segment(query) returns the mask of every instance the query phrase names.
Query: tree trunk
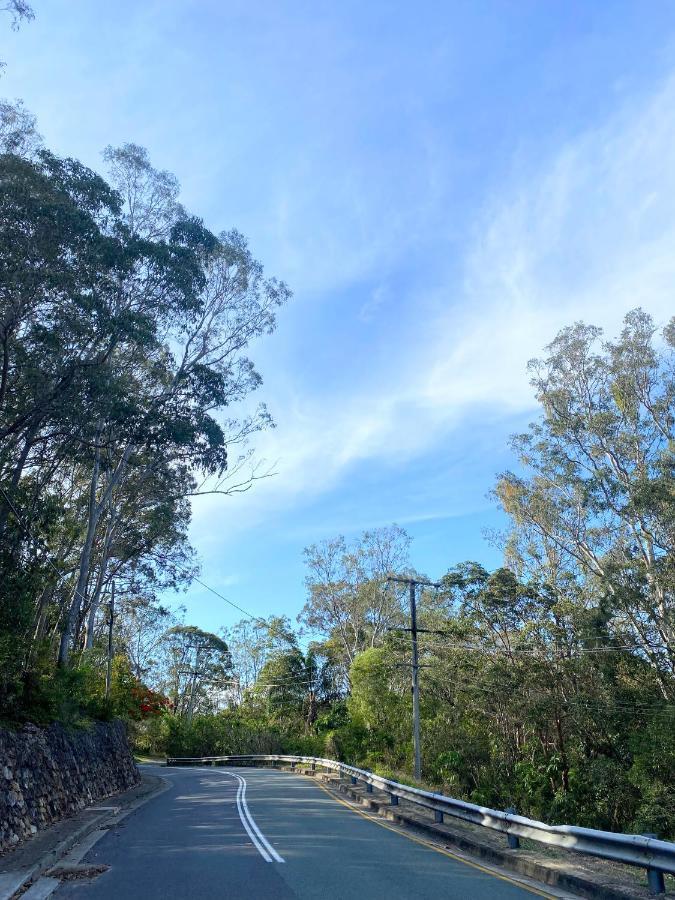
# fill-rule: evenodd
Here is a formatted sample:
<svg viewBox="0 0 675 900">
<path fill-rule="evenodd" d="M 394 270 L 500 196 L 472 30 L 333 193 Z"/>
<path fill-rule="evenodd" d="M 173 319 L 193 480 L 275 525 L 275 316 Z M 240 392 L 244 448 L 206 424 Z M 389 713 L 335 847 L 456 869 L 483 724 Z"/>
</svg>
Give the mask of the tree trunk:
<svg viewBox="0 0 675 900">
<path fill-rule="evenodd" d="M 0 539 L 4 533 L 10 509 L 11 498 L 14 494 L 18 485 L 29 453 L 34 443 L 34 439 L 38 430 L 38 426 L 34 423 L 28 429 L 22 451 L 15 467 L 13 471 L 10 483 L 10 498 L 0 497 Z"/>
<path fill-rule="evenodd" d="M 84 650 L 90 650 L 93 645 L 95 619 L 100 600 L 102 589 L 105 579 L 110 548 L 116 520 L 114 511 L 111 507 L 108 523 L 106 529 L 101 556 L 101 560 L 95 588 L 91 599 L 85 633 Z"/>
<path fill-rule="evenodd" d="M 81 555 L 79 576 L 59 648 L 58 665 L 63 668 L 68 663 L 70 648 L 80 612 L 80 605 L 85 596 L 89 575 L 93 545 L 97 527 L 104 509 L 110 502 L 114 489 L 124 478 L 128 462 L 136 446 L 131 443 L 127 445 L 120 460 L 110 478 L 101 498 L 97 503 L 96 498 L 100 468 L 101 449 L 99 444 L 102 428 L 97 434 L 97 447 L 90 492 L 89 509 L 86 538 Z"/>
<path fill-rule="evenodd" d="M 26 655 L 26 668 L 28 668 L 35 648 L 43 639 L 46 631 L 47 609 L 54 595 L 54 586 L 49 582 L 42 591 L 34 619 L 33 626 L 33 634 Z"/>
<path fill-rule="evenodd" d="M 101 512 L 100 508 L 96 502 L 100 469 L 101 448 L 97 446 L 90 486 L 87 531 L 80 559 L 79 575 L 68 613 L 59 648 L 58 661 L 59 667 L 65 667 L 69 659 L 71 642 L 80 612 L 82 602 L 85 596 L 89 573 L 92 551 L 96 530 Z"/>
</svg>

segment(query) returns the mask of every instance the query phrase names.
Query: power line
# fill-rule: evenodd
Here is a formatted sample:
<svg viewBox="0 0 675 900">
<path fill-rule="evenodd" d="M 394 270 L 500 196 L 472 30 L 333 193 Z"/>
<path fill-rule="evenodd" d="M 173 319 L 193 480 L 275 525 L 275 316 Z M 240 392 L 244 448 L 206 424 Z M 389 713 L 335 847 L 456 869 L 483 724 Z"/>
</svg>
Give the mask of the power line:
<svg viewBox="0 0 675 900">
<path fill-rule="evenodd" d="M 646 713 L 651 712 L 671 715 L 666 710 L 675 710 L 675 703 L 647 703 L 640 701 L 615 700 L 589 697 L 555 697 L 556 702 L 564 705 L 575 704 L 582 704 L 596 707 L 599 710 L 607 712 L 616 711 L 625 711 Z M 452 685 L 460 690 L 476 691 L 489 694 L 491 698 L 495 699 L 495 688 L 463 680 L 454 679 Z M 534 697 L 530 695 L 522 697 L 530 703 L 537 699 L 548 699 L 551 694 L 544 694 Z M 439 666 L 429 666 L 428 668 L 442 668 Z"/>
<path fill-rule="evenodd" d="M 214 594 L 250 619 L 261 624 L 265 627 L 267 627 L 267 622 L 262 618 L 253 614 L 232 601 L 197 577 L 193 575 L 193 580 L 198 583 L 207 590 Z M 182 570 L 187 574 L 187 570 Z"/>
<path fill-rule="evenodd" d="M 314 679 L 303 680 L 284 682 L 261 682 L 257 681 L 250 685 L 245 685 L 236 679 L 212 679 L 206 678 L 203 680 L 211 682 L 218 687 L 229 686 L 234 687 L 238 687 L 242 690 L 249 690 L 259 687 L 282 687 L 291 688 L 289 687 L 317 684 Z M 201 671 L 183 670 L 178 674 L 199 675 L 203 675 Z"/>
<path fill-rule="evenodd" d="M 425 641 L 422 649 L 434 648 L 452 650 L 462 650 L 490 654 L 522 655 L 541 656 L 547 652 L 576 655 L 582 654 L 626 652 L 645 652 L 645 648 L 635 645 L 605 646 L 588 648 L 586 647 L 568 648 L 550 645 L 539 648 L 531 648 L 515 647 L 511 648 L 501 647 L 487 647 L 478 645 L 464 644 L 436 641 Z M 650 644 L 647 649 L 654 650 L 669 651 L 669 647 L 665 645 Z M 393 629 L 407 631 L 410 629 Z"/>
<path fill-rule="evenodd" d="M 0 484 L 0 491 L 22 529 L 37 547 L 44 552 L 46 562 L 60 578 L 66 578 L 67 574 L 58 568 L 50 557 L 51 552 L 49 548 L 35 536 L 2 486 Z M 267 623 L 262 617 L 257 616 L 230 600 L 221 593 L 190 572 L 186 567 L 174 563 L 174 567 L 193 580 L 253 621 L 259 623 L 264 627 L 268 627 Z M 75 588 L 73 593 L 81 600 L 86 602 L 86 596 Z"/>
</svg>

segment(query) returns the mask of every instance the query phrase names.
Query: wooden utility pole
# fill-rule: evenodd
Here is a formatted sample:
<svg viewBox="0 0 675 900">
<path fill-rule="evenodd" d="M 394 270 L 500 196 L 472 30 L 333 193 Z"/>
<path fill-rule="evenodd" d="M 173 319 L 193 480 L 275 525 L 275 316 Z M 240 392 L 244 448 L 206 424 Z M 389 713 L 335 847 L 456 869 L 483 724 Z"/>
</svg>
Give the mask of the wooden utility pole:
<svg viewBox="0 0 675 900">
<path fill-rule="evenodd" d="M 420 726 L 419 683 L 418 635 L 416 601 L 416 589 L 418 585 L 423 586 L 439 587 L 441 585 L 424 580 L 393 576 L 386 578 L 387 582 L 394 582 L 409 585 L 410 619 L 411 625 L 409 629 L 411 634 L 412 650 L 412 689 L 413 723 L 414 771 L 416 781 L 421 781 L 421 749 Z"/>
</svg>

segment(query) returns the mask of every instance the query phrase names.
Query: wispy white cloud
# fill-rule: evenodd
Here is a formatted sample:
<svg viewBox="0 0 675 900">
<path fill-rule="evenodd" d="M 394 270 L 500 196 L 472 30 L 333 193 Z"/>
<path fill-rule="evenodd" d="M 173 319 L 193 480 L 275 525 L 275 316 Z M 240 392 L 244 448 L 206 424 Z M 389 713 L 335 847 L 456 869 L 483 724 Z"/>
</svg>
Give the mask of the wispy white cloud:
<svg viewBox="0 0 675 900">
<path fill-rule="evenodd" d="M 675 81 L 675 77 L 660 85 L 650 97 L 633 98 L 598 128 L 572 138 L 555 156 L 522 173 L 486 203 L 467 243 L 461 283 L 451 279 L 439 289 L 439 314 L 429 321 L 408 364 L 402 367 L 400 354 L 392 354 L 390 370 L 377 372 L 357 396 L 353 390 L 322 397 L 313 385 L 296 385 L 271 400 L 280 427 L 259 440 L 259 453 L 277 462 L 278 477 L 258 486 L 235 513 L 256 519 L 272 510 L 282 510 L 335 487 L 359 461 L 396 464 L 421 456 L 449 434 L 461 440 L 463 425 L 474 416 L 519 416 L 534 405 L 525 369 L 528 358 L 538 354 L 561 327 L 581 317 L 615 332 L 626 311 L 641 304 L 662 324 L 674 313 L 673 288 L 675 281 L 675 136 Z M 197 507 L 197 526 L 212 516 L 212 501 Z M 362 316 L 384 299 L 377 291 L 361 310 Z M 408 303 L 417 302 L 412 291 Z"/>
</svg>

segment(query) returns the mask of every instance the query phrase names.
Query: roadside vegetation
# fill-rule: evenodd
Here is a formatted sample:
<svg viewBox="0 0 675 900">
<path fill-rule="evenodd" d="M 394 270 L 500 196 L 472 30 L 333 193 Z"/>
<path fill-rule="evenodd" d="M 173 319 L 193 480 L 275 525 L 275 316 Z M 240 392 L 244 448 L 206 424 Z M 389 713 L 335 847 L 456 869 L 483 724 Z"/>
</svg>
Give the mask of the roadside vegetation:
<svg viewBox="0 0 675 900">
<path fill-rule="evenodd" d="M 553 822 L 571 822 L 590 827 L 675 836 L 675 696 L 673 624 L 675 513 L 673 458 L 675 411 L 675 329 L 672 323 L 660 334 L 648 316 L 637 310 L 629 314 L 616 341 L 604 341 L 598 328 L 577 324 L 563 330 L 530 372 L 542 411 L 527 433 L 513 438 L 517 469 L 497 476 L 493 497 L 506 513 L 508 528 L 489 538 L 503 548 L 503 567 L 491 572 L 476 562 L 452 563 L 436 589 L 426 588 L 419 599 L 423 781 L 457 797 L 501 809 L 513 805 L 525 814 Z M 306 602 L 296 628 L 286 618 L 246 619 L 223 633 L 230 661 L 227 678 L 210 674 L 206 663 L 197 676 L 171 681 L 174 656 L 140 664 L 156 688 L 171 698 L 171 709 L 140 723 L 135 740 L 145 752 L 179 755 L 285 752 L 334 757 L 412 782 L 412 746 L 408 590 L 386 582 L 390 573 L 417 575 L 410 562 L 410 538 L 400 527 L 370 530 L 349 544 L 342 536 L 306 549 Z M 147 645 L 162 646 L 160 622 L 148 622 Z"/>
</svg>

